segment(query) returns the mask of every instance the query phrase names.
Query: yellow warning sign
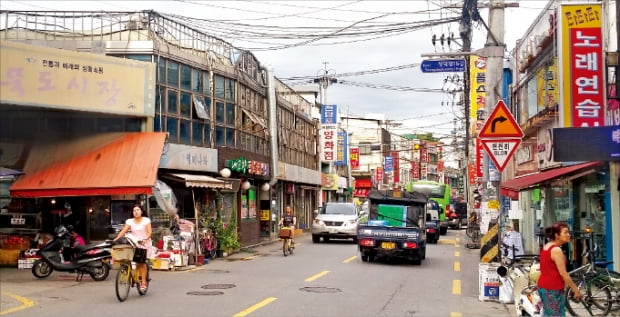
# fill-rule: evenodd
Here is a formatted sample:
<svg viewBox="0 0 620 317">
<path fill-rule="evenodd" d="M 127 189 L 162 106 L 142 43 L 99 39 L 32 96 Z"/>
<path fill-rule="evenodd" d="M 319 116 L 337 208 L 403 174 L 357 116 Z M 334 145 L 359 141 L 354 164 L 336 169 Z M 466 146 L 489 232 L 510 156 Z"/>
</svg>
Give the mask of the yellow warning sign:
<svg viewBox="0 0 620 317">
<path fill-rule="evenodd" d="M 500 99 L 479 133 L 479 138 L 522 138 L 524 134 L 520 127 L 504 102 Z"/>
</svg>

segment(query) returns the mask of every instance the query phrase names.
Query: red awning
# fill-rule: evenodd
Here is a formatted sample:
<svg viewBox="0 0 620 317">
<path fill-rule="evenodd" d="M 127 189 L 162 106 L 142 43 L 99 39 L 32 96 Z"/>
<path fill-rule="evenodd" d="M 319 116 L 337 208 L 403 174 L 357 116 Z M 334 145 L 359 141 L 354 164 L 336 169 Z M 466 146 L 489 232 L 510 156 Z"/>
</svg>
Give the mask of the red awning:
<svg viewBox="0 0 620 317">
<path fill-rule="evenodd" d="M 502 190 L 501 195 L 517 199 L 519 191 L 560 177 L 574 172 L 601 164 L 598 160 L 594 162 L 591 162 L 574 165 L 552 169 L 526 176 L 502 182 L 501 185 Z"/>
<path fill-rule="evenodd" d="M 18 178 L 10 188 L 11 197 L 25 198 L 71 196 L 117 195 L 126 194 L 151 194 L 156 179 L 159 163 L 167 133 L 157 132 L 135 133 L 109 133 L 85 137 L 74 140 L 62 142 L 52 142 L 35 144 L 29 154 L 23 171 L 24 175 Z"/>
<path fill-rule="evenodd" d="M 355 197 L 362 197 L 364 198 L 368 197 L 369 194 L 371 189 L 369 188 L 358 188 L 354 190 L 353 195 Z"/>
</svg>

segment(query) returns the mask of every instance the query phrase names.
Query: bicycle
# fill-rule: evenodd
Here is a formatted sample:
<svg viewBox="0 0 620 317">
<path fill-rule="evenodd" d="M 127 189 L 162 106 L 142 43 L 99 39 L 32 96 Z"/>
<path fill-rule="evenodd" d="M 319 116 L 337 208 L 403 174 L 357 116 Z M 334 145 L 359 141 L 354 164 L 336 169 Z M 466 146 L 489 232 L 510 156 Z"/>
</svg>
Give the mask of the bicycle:
<svg viewBox="0 0 620 317">
<path fill-rule="evenodd" d="M 468 219 L 467 227 L 466 232 L 467 237 L 469 237 L 473 243 L 477 243 L 480 242 L 480 228 L 479 219 L 478 215 L 476 211 L 472 211 Z"/>
<path fill-rule="evenodd" d="M 282 227 L 279 232 L 279 237 L 284 240 L 283 241 L 282 248 L 284 256 L 288 256 L 289 254 L 293 254 L 294 247 L 291 236 L 292 236 L 292 229 L 288 227 Z"/>
<path fill-rule="evenodd" d="M 146 249 L 139 249 L 136 243 L 130 239 L 125 239 L 130 243 L 116 245 L 112 247 L 113 259 L 119 263 L 120 267 L 115 280 L 115 290 L 117 299 L 121 302 L 125 301 L 127 298 L 131 287 L 135 286 L 141 296 L 145 295 L 148 291 L 150 279 L 150 263 L 145 263 L 147 266 L 147 272 L 145 280 L 147 287 L 143 289 L 139 287 L 143 278 L 140 274 L 140 271 L 134 268 L 134 257 L 137 251 L 143 253 L 143 257 L 146 258 L 146 252 L 139 251 L 137 250 L 142 250 L 146 251 Z"/>
<path fill-rule="evenodd" d="M 614 280 L 610 272 L 606 269 L 597 268 L 593 253 L 591 246 L 592 242 L 592 232 L 586 227 L 585 235 L 587 240 L 586 249 L 583 255 L 588 259 L 588 263 L 568 273 L 574 279 L 583 296 L 580 301 L 575 298 L 572 289 L 568 288 L 565 293 L 567 310 L 573 316 L 605 316 L 610 313 L 614 300 L 612 299 L 611 292 L 614 288 Z M 576 235 L 581 233 L 575 233 Z"/>
</svg>

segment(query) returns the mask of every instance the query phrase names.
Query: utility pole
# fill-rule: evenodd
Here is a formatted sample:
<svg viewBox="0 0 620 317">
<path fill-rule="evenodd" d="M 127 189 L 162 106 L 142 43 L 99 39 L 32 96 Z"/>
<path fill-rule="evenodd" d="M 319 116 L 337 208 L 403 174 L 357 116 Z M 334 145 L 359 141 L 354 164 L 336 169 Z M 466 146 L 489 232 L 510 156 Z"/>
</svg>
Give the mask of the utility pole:
<svg viewBox="0 0 620 317">
<path fill-rule="evenodd" d="M 335 71 L 330 69 L 328 71 L 327 66 L 328 62 L 323 62 L 325 68 L 319 72 L 323 72 L 314 79 L 314 82 L 319 84 L 321 99 L 321 107 L 327 104 L 327 95 L 326 93 L 328 86 L 334 83 L 337 83 L 337 79 L 335 77 Z M 327 171 L 328 175 L 332 173 L 332 162 L 328 162 Z M 323 163 L 319 157 L 318 167 L 321 174 L 323 170 Z M 319 206 L 323 206 L 323 196 L 321 191 L 318 202 Z M 329 190 L 327 193 L 326 201 L 330 201 Z"/>
</svg>

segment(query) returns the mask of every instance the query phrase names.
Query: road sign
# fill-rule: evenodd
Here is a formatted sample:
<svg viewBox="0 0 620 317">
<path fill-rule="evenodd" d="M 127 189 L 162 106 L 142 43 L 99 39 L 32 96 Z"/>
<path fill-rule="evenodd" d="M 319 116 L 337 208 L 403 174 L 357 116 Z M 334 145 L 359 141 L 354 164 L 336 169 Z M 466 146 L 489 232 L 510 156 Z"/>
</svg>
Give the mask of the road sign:
<svg viewBox="0 0 620 317">
<path fill-rule="evenodd" d="M 524 134 L 517 122 L 502 100 L 499 100 L 494 109 L 486 121 L 478 136 L 483 139 L 502 138 L 522 138 Z"/>
<path fill-rule="evenodd" d="M 481 141 L 485 149 L 489 156 L 492 160 L 499 171 L 502 172 L 508 162 L 520 144 L 522 139 L 482 139 Z"/>
<path fill-rule="evenodd" d="M 461 59 L 446 59 L 444 60 L 423 60 L 421 64 L 421 69 L 423 73 L 448 72 L 465 72 L 465 60 Z"/>
</svg>

